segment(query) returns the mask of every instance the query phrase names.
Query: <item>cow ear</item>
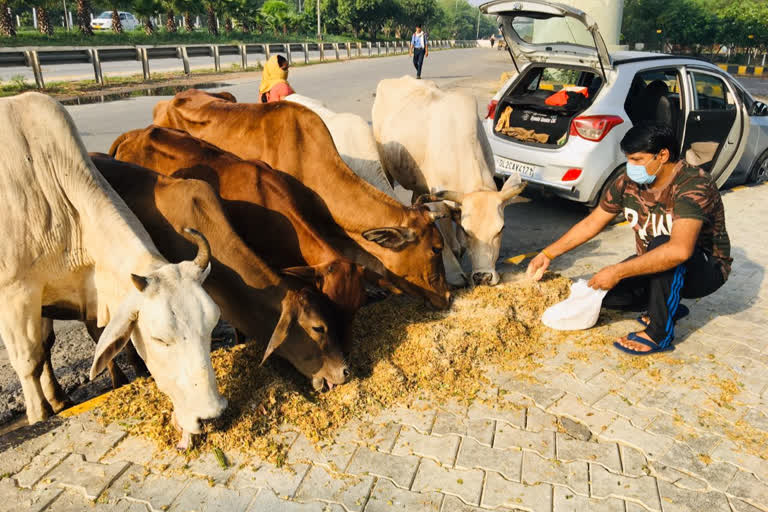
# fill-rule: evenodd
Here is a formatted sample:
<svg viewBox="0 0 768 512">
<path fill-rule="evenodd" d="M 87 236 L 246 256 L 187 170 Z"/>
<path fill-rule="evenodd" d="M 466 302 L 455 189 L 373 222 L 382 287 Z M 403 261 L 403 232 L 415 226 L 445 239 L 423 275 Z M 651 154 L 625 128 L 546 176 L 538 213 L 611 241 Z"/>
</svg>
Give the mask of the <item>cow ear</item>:
<svg viewBox="0 0 768 512">
<path fill-rule="evenodd" d="M 368 230 L 362 233 L 363 237 L 367 240 L 378 244 L 385 248 L 398 250 L 415 241 L 416 237 L 414 233 L 410 228 L 394 227 L 387 227 Z"/>
<path fill-rule="evenodd" d="M 299 279 L 310 285 L 318 287 L 321 276 L 315 267 L 311 266 L 298 266 L 281 269 L 280 273 L 287 276 L 291 276 Z"/>
<path fill-rule="evenodd" d="M 115 356 L 119 354 L 128 342 L 137 320 L 138 316 L 138 311 L 133 300 L 128 299 L 123 302 L 102 333 L 96 346 L 93 363 L 90 372 L 90 379 L 93 380 L 105 369 L 107 365 Z"/>
<path fill-rule="evenodd" d="M 522 192 L 525 188 L 527 183 L 523 181 L 520 178 L 514 179 L 511 175 L 505 182 L 500 192 L 503 205 L 507 206 L 511 200 Z"/>
<path fill-rule="evenodd" d="M 299 300 L 295 293 L 289 291 L 286 295 L 282 302 L 282 308 L 281 315 L 271 337 L 260 365 L 263 365 L 269 357 L 287 338 L 290 328 L 295 316 L 296 305 Z"/>
</svg>

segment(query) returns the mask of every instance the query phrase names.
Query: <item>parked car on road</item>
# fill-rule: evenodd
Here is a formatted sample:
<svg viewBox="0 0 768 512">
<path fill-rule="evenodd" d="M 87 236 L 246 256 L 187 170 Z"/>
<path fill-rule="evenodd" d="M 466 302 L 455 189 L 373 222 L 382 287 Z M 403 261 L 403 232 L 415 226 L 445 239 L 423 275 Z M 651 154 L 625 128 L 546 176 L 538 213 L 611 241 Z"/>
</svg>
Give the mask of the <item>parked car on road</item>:
<svg viewBox="0 0 768 512">
<path fill-rule="evenodd" d="M 489 104 L 485 125 L 495 158 L 497 177 L 517 173 L 533 187 L 548 190 L 562 197 L 594 206 L 605 188 L 624 171 L 626 160 L 618 143 L 633 124 L 645 122 L 665 123 L 672 127 L 681 142 L 681 155 L 691 163 L 709 171 L 720 187 L 730 178 L 755 182 L 768 179 L 768 106 L 756 100 L 730 75 L 711 63 L 691 57 L 631 51 L 609 52 L 596 25 L 587 14 L 575 8 L 542 0 L 497 0 L 480 6 L 483 12 L 497 16 L 516 72 L 502 87 Z"/>
<path fill-rule="evenodd" d="M 104 11 L 91 21 L 91 27 L 95 30 L 112 30 L 112 11 Z M 128 12 L 119 11 L 119 16 L 123 29 L 128 31 L 133 30 L 139 25 L 139 21 L 134 16 L 134 15 Z"/>
</svg>

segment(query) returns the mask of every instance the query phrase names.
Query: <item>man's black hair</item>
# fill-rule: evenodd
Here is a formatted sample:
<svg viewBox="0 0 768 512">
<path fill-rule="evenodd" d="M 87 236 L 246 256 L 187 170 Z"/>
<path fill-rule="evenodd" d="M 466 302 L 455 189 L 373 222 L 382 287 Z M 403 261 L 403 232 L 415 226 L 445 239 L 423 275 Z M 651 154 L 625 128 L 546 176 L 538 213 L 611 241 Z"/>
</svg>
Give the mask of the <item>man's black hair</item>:
<svg viewBox="0 0 768 512">
<path fill-rule="evenodd" d="M 625 154 L 629 154 L 641 152 L 656 155 L 663 149 L 667 149 L 670 155 L 669 160 L 675 163 L 679 158 L 679 153 L 680 147 L 679 142 L 673 131 L 669 126 L 661 124 L 641 124 L 632 127 L 626 134 L 621 141 L 620 145 L 621 149 Z"/>
</svg>

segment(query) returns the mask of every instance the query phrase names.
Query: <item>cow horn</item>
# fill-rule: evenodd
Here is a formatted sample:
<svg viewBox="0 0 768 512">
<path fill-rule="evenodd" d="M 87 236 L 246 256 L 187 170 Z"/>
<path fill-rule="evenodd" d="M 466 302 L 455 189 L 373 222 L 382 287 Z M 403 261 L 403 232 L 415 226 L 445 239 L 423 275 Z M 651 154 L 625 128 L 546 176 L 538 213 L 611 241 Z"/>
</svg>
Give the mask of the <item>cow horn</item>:
<svg viewBox="0 0 768 512">
<path fill-rule="evenodd" d="M 441 200 L 434 195 L 432 194 L 421 194 L 416 200 L 414 204 L 417 205 L 421 205 L 430 202 L 436 202 Z"/>
<path fill-rule="evenodd" d="M 434 221 L 450 217 L 450 216 L 449 212 L 445 211 L 428 211 L 427 213 L 430 218 Z"/>
<path fill-rule="evenodd" d="M 198 248 L 197 254 L 194 260 L 195 264 L 204 270 L 207 269 L 210 261 L 211 252 L 209 243 L 204 235 L 195 229 L 190 228 L 186 228 L 183 230 L 193 238 Z"/>
</svg>

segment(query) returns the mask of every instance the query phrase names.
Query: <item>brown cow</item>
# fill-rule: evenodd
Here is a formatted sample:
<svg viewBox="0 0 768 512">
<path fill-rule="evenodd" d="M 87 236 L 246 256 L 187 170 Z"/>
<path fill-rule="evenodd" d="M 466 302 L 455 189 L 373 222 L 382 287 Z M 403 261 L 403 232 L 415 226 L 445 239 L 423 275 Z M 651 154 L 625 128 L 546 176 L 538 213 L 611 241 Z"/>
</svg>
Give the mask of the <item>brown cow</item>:
<svg viewBox="0 0 768 512">
<path fill-rule="evenodd" d="M 349 325 L 353 315 L 366 301 L 362 268 L 345 258 L 324 239 L 293 198 L 293 193 L 285 178 L 291 178 L 259 161 L 245 161 L 210 144 L 179 130 L 151 126 L 143 130 L 136 130 L 123 134 L 111 145 L 110 154 L 119 160 L 134 163 L 168 176 L 201 179 L 212 185 L 222 199 L 222 203 L 235 229 L 249 247 L 272 267 L 312 282 L 347 315 L 345 325 Z"/>
<path fill-rule="evenodd" d="M 192 89 L 178 94 L 171 100 L 158 103 L 154 111 L 154 124 L 186 131 L 244 159 L 258 159 L 295 177 L 315 194 L 301 198 L 300 205 L 311 209 L 312 217 L 326 219 L 320 227 L 332 240 L 332 244 L 353 260 L 380 274 L 407 293 L 424 297 L 437 307 L 446 308 L 450 301 L 442 260 L 443 240 L 434 224 L 434 215 L 425 207 L 405 207 L 358 177 L 342 160 L 324 123 L 315 113 L 300 105 L 288 102 L 278 102 L 266 104 L 239 104 L 227 98 Z M 343 229 L 345 236 L 338 236 L 337 227 Z"/>
<path fill-rule="evenodd" d="M 301 373 L 310 378 L 315 389 L 320 390 L 327 381 L 329 388 L 345 382 L 348 372 L 338 341 L 339 329 L 330 303 L 313 289 L 279 276 L 260 258 L 251 251 L 232 228 L 212 187 L 203 181 L 170 178 L 132 164 L 118 161 L 102 154 L 92 153 L 91 158 L 98 169 L 141 221 L 162 254 L 171 261 L 179 261 L 194 253 L 194 246 L 182 234 L 182 226 L 192 226 L 207 237 L 212 253 L 210 275 L 203 286 L 219 307 L 223 318 L 248 336 L 269 341 L 262 362 L 273 352 L 291 362 Z"/>
</svg>

